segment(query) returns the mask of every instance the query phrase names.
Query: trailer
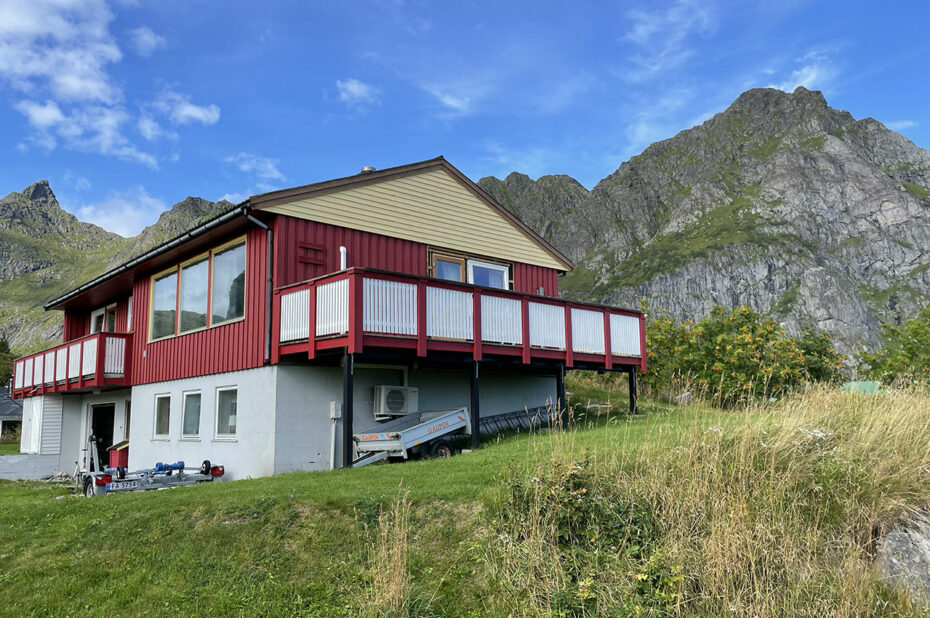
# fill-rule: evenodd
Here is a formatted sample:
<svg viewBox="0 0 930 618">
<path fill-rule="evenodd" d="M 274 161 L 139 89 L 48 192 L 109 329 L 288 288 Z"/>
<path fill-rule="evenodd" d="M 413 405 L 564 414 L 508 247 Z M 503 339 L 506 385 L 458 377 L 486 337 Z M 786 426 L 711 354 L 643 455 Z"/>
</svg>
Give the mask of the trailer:
<svg viewBox="0 0 930 618">
<path fill-rule="evenodd" d="M 455 438 L 469 436 L 472 430 L 468 408 L 462 407 L 448 410 L 414 412 L 385 423 L 381 423 L 370 429 L 353 435 L 358 457 L 353 463 L 354 468 L 390 458 L 407 460 L 418 456 L 449 457 L 455 453 L 453 442 Z"/>
<path fill-rule="evenodd" d="M 214 465 L 208 460 L 204 460 L 199 468 L 187 468 L 184 462 L 166 463 L 159 462 L 152 468 L 129 471 L 124 467 L 100 467 L 95 436 L 89 437 L 90 464 L 76 472 L 75 479 L 77 486 L 86 498 L 111 493 L 123 493 L 133 491 L 144 491 L 177 487 L 212 481 L 216 478 L 225 475 L 225 466 Z"/>
</svg>

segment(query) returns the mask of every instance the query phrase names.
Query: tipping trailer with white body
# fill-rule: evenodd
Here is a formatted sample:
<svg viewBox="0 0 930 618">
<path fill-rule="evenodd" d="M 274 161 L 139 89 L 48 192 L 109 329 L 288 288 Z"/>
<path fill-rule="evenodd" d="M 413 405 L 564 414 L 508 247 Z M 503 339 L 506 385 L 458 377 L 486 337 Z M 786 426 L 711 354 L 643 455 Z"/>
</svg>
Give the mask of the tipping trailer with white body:
<svg viewBox="0 0 930 618">
<path fill-rule="evenodd" d="M 472 430 L 468 408 L 462 407 L 448 410 L 416 412 L 402 416 L 392 421 L 381 423 L 370 429 L 353 435 L 358 457 L 352 465 L 356 467 L 389 458 L 400 458 L 407 459 L 417 455 L 440 457 L 449 457 L 455 452 L 449 438 L 470 435 Z"/>
</svg>

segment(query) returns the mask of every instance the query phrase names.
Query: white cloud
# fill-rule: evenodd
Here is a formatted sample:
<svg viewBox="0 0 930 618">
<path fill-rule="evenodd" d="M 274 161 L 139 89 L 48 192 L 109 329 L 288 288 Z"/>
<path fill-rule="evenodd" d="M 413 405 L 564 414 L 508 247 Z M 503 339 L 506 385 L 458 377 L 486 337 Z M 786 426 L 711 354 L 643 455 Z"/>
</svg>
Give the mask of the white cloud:
<svg viewBox="0 0 930 618">
<path fill-rule="evenodd" d="M 830 59 L 828 53 L 822 50 L 812 50 L 796 61 L 800 66 L 792 71 L 789 77 L 780 82 L 770 84 L 769 87 L 791 92 L 800 86 L 810 89 L 823 90 L 829 88 L 837 75 L 837 71 Z"/>
<path fill-rule="evenodd" d="M 29 123 L 34 127 L 41 130 L 46 130 L 64 121 L 65 117 L 57 103 L 53 101 L 47 101 L 44 105 L 33 101 L 25 100 L 13 105 L 15 109 L 25 115 Z"/>
<path fill-rule="evenodd" d="M 630 59 L 635 67 L 621 72 L 624 78 L 632 82 L 641 82 L 679 67 L 694 54 L 694 50 L 688 43 L 693 35 L 705 36 L 713 32 L 716 26 L 711 3 L 698 0 L 679 0 L 670 6 L 657 10 L 632 10 L 627 15 L 632 24 L 623 39 L 640 49 L 639 53 L 633 54 Z"/>
<path fill-rule="evenodd" d="M 250 191 L 249 193 L 227 193 L 221 196 L 217 201 L 225 200 L 234 204 L 238 204 L 246 200 L 251 195 Z"/>
<path fill-rule="evenodd" d="M 160 125 L 150 113 L 142 111 L 137 121 L 137 129 L 144 139 L 150 141 L 154 141 L 162 137 L 166 137 L 172 139 L 177 139 L 178 136 L 176 132 L 166 129 Z"/>
<path fill-rule="evenodd" d="M 145 227 L 155 222 L 160 214 L 167 209 L 167 204 L 161 200 L 148 194 L 145 188 L 140 185 L 125 191 L 111 193 L 106 200 L 93 204 L 83 206 L 77 209 L 76 213 L 81 219 L 95 224 L 107 230 L 125 237 L 135 236 Z"/>
<path fill-rule="evenodd" d="M 901 131 L 912 128 L 918 126 L 918 123 L 912 120 L 908 120 L 904 119 L 906 120 L 902 120 L 887 122 L 884 123 L 886 127 L 892 130 L 897 131 Z"/>
<path fill-rule="evenodd" d="M 226 157 L 224 161 L 233 165 L 240 171 L 250 175 L 259 182 L 258 187 L 263 191 L 275 190 L 272 181 L 282 181 L 286 180 L 285 176 L 278 168 L 278 160 L 249 153 L 241 152 L 234 156 Z"/>
<path fill-rule="evenodd" d="M 130 36 L 136 51 L 140 56 L 147 57 L 151 56 L 158 48 L 166 45 L 166 40 L 161 36 L 156 33 L 150 28 L 145 25 L 130 31 Z"/>
<path fill-rule="evenodd" d="M 379 90 L 378 89 L 355 78 L 350 78 L 345 80 L 337 80 L 336 84 L 339 94 L 339 100 L 350 107 L 356 107 L 378 103 Z"/>
<path fill-rule="evenodd" d="M 190 97 L 173 91 L 166 91 L 153 103 L 154 107 L 167 115 L 174 124 L 185 125 L 197 122 L 206 125 L 214 124 L 219 121 L 221 109 L 215 104 L 200 106 L 190 102 Z"/>
<path fill-rule="evenodd" d="M 448 86 L 430 84 L 422 85 L 424 90 L 436 98 L 437 101 L 447 108 L 457 113 L 464 114 L 469 114 L 472 110 L 472 98 L 466 95 L 453 93 L 447 90 Z"/>
</svg>

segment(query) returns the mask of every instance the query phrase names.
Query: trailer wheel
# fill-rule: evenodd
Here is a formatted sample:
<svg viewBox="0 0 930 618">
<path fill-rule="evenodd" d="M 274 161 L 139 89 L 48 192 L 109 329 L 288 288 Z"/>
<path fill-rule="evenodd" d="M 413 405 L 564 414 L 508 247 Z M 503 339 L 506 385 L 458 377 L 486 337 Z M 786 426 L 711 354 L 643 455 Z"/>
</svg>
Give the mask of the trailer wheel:
<svg viewBox="0 0 930 618">
<path fill-rule="evenodd" d="M 212 468 L 210 460 L 204 460 L 200 468 L 200 474 L 208 476 L 211 474 L 211 468 Z"/>
<path fill-rule="evenodd" d="M 83 493 L 84 497 L 88 498 L 92 498 L 94 495 L 94 487 L 92 478 L 88 476 L 89 477 L 85 477 L 83 485 Z"/>
<path fill-rule="evenodd" d="M 451 444 L 445 440 L 438 440 L 432 445 L 430 453 L 431 457 L 438 458 L 451 458 L 454 454 L 454 450 Z"/>
</svg>

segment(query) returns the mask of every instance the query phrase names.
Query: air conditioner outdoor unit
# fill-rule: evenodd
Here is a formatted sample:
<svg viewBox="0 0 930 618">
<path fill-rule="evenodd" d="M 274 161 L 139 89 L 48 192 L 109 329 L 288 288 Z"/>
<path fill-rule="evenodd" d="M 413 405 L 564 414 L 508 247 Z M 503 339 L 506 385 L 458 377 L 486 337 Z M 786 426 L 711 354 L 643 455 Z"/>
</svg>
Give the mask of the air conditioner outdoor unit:
<svg viewBox="0 0 930 618">
<path fill-rule="evenodd" d="M 418 388 L 401 386 L 380 385 L 374 387 L 374 414 L 376 420 L 384 420 L 418 411 Z"/>
</svg>

